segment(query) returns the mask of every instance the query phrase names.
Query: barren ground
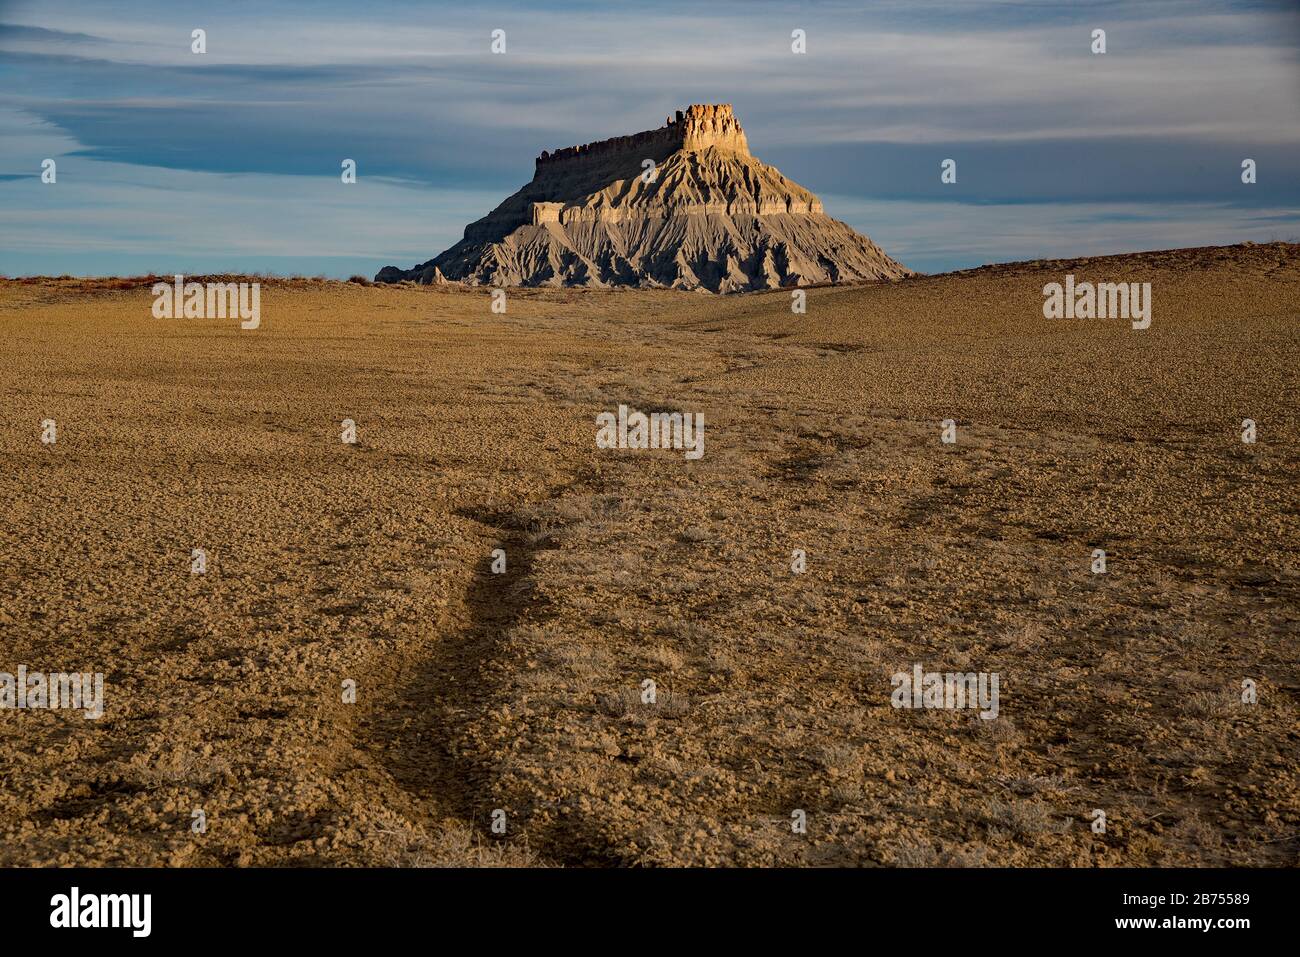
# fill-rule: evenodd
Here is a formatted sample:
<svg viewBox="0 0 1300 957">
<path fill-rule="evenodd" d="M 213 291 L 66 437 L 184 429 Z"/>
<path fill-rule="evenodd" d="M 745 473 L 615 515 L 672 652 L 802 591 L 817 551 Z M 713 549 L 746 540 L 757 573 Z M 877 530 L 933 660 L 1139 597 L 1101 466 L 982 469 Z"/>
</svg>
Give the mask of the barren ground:
<svg viewBox="0 0 1300 957">
<path fill-rule="evenodd" d="M 261 329 L 241 332 L 237 320 L 154 320 L 149 289 L 75 280 L 0 281 L 0 493 L 0 671 L 103 671 L 107 712 L 98 722 L 66 711 L 0 710 L 0 864 L 239 865 L 1295 865 L 1300 862 L 1300 451 L 1300 246 L 1275 244 L 1000 267 L 884 285 L 809 290 L 807 315 L 791 315 L 788 292 L 734 296 L 642 291 L 510 290 L 506 315 L 492 314 L 488 290 L 285 281 L 263 285 Z M 705 413 L 706 455 L 597 449 L 595 415 L 618 405 Z M 1145 332 L 1122 320 L 1045 321 L 1041 288 L 1070 272 L 1080 279 L 1152 282 L 1155 319 Z M 1000 715 L 891 708 L 891 674 L 923 668 L 1000 674 Z M 191 548 L 208 551 L 207 575 L 190 574 Z M 359 444 L 340 442 L 342 419 L 356 420 Z M 941 419 L 959 425 L 956 445 L 940 443 Z M 1239 440 L 1244 417 L 1259 423 L 1256 445 Z M 58 443 L 41 444 L 42 420 L 57 421 Z M 506 574 L 489 573 L 494 548 L 507 551 Z M 1091 573 L 1093 549 L 1107 550 L 1107 574 Z M 1257 682 L 1258 703 L 1241 703 L 1243 678 Z M 506 811 L 506 835 L 490 833 L 492 810 Z M 791 832 L 793 810 L 807 812 L 807 835 Z M 640 703 L 645 678 L 659 687 L 655 705 Z M 792 550 L 807 550 L 807 571 L 791 572 Z M 1106 811 L 1106 833 L 1091 830 L 1092 809 Z"/>
</svg>

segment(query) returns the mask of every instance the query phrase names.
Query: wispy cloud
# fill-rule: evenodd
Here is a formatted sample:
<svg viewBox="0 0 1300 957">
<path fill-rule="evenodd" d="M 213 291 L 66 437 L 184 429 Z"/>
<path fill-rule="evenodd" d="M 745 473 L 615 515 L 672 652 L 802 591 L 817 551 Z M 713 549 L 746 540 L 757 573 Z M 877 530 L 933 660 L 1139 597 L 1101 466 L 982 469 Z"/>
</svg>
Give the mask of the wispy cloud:
<svg viewBox="0 0 1300 957">
<path fill-rule="evenodd" d="M 1300 204 L 1300 17 L 1293 4 L 1210 1 L 1070 4 L 981 0 L 916 5 L 717 3 L 706 9 L 677 0 L 625 9 L 590 3 L 502 6 L 488 12 L 457 4 L 276 2 L 236 7 L 148 1 L 121 8 L 88 3 L 27 3 L 8 9 L 0 35 L 0 198 L 6 223 L 43 236 L 34 246 L 10 227 L 0 267 L 47 250 L 52 271 L 74 268 L 83 249 L 100 265 L 111 246 L 142 256 L 153 235 L 159 254 L 192 244 L 151 203 L 159 191 L 183 193 L 186 213 L 207 224 L 213 253 L 343 256 L 401 262 L 428 257 L 459 237 L 461 228 L 527 180 L 538 151 L 644 129 L 691 101 L 733 101 L 756 153 L 811 189 L 838 197 L 827 208 L 883 243 L 881 209 L 923 206 L 933 235 L 927 251 L 904 239 L 933 268 L 1015 257 L 1021 246 L 986 229 L 983 249 L 949 240 L 981 216 L 1018 216 L 1046 236 L 1052 221 L 1078 225 L 1078 204 L 1144 204 L 1141 235 L 1112 218 L 1095 235 L 1156 246 L 1233 241 L 1266 209 L 1281 220 Z M 34 176 L 47 155 L 59 160 L 58 217 Z M 1237 170 L 1246 155 L 1260 163 L 1259 184 L 1243 188 Z M 356 158 L 362 177 L 355 188 L 338 183 L 342 158 Z M 948 156 L 960 163 L 957 186 L 940 185 L 937 164 Z M 100 215 L 106 204 L 133 221 L 129 237 Z M 808 54 L 790 54 L 790 30 L 807 30 Z M 488 35 L 506 29 L 509 53 L 491 56 Z M 1107 30 L 1107 54 L 1089 53 L 1093 28 Z M 207 30 L 207 55 L 189 52 L 194 28 Z M 321 243 L 333 223 L 341 243 Z"/>
</svg>

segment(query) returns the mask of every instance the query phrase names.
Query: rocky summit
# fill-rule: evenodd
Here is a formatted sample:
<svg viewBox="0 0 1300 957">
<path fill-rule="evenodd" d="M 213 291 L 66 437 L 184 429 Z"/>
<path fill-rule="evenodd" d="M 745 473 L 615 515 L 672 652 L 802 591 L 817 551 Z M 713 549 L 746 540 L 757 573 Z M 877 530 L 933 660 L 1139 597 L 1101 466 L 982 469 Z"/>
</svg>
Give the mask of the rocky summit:
<svg viewBox="0 0 1300 957">
<path fill-rule="evenodd" d="M 462 240 L 433 259 L 406 270 L 388 265 L 376 275 L 377 282 L 464 283 L 469 285 L 516 286 L 662 287 L 730 292 L 816 284 L 898 279 L 911 273 L 869 239 L 825 214 L 819 198 L 750 154 L 747 139 L 730 105 L 691 105 L 658 129 L 544 153 L 537 157 L 534 178 L 485 217 L 467 226 Z"/>
</svg>

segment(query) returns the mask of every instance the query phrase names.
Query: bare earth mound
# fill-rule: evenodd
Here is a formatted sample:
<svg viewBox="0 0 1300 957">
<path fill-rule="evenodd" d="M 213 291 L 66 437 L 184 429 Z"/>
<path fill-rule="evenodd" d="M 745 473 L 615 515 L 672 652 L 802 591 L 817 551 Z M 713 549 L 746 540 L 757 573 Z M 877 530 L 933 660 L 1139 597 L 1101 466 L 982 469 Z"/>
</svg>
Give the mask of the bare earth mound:
<svg viewBox="0 0 1300 957">
<path fill-rule="evenodd" d="M 792 316 L 784 293 L 702 298 L 668 291 L 518 290 L 498 316 L 485 289 L 285 282 L 263 288 L 261 328 L 245 333 L 235 321 L 152 319 L 149 289 L 53 280 L 0 283 L 7 360 L 1 366 L 0 670 L 103 671 L 106 713 L 98 721 L 61 711 L 0 710 L 0 864 L 405 865 L 1296 865 L 1300 819 L 1300 516 L 1297 512 L 1300 247 L 1275 244 L 1000 267 L 897 283 L 809 290 L 807 316 Z M 1069 270 L 1080 280 L 1152 282 L 1153 324 L 1042 318 L 1042 287 Z M 594 418 L 620 405 L 704 414 L 706 455 L 597 448 Z M 1000 714 L 893 708 L 891 676 L 913 668 L 1000 674 Z M 191 549 L 207 550 L 207 574 L 191 574 Z M 358 445 L 340 442 L 342 419 L 356 421 Z M 958 442 L 941 444 L 941 420 L 957 421 Z M 41 444 L 43 420 L 58 422 L 58 443 Z M 1245 417 L 1258 423 L 1257 443 L 1239 439 Z M 1096 548 L 1109 553 L 1104 575 L 1089 569 Z M 489 830 L 496 809 L 506 812 L 506 835 Z M 490 572 L 496 548 L 509 558 L 504 574 Z"/>
<path fill-rule="evenodd" d="M 407 271 L 387 266 L 376 275 L 376 281 L 436 283 L 450 280 L 490 286 L 640 286 L 732 292 L 788 286 L 895 279 L 911 273 L 869 240 L 825 214 L 819 198 L 750 154 L 747 141 L 729 105 L 693 105 L 656 130 L 541 154 L 533 180 L 485 217 L 467 227 L 464 239 L 437 257 Z M 655 164 L 652 177 L 643 165 L 647 159 Z"/>
</svg>

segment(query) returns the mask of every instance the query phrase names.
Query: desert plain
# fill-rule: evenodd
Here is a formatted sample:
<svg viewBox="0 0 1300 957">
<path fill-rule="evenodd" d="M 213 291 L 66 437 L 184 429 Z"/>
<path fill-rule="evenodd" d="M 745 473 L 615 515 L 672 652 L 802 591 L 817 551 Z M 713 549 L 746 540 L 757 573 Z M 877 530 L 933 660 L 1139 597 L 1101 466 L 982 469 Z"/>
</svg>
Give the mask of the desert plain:
<svg viewBox="0 0 1300 957">
<path fill-rule="evenodd" d="M 1300 862 L 1300 394 L 1300 245 L 1279 243 L 996 266 L 946 275 L 807 290 L 807 313 L 792 313 L 789 290 L 725 296 L 668 290 L 507 289 L 506 312 L 493 313 L 488 288 L 262 279 L 260 328 L 220 319 L 154 319 L 149 280 L 26 279 L 0 281 L 0 491 L 0 670 L 103 672 L 105 713 L 0 709 L 0 865 L 226 866 L 1293 866 Z M 1152 324 L 1043 318 L 1043 286 L 1065 278 L 1152 283 Z M 596 416 L 619 407 L 704 414 L 706 454 L 597 448 Z M 924 669 L 999 674 L 999 714 L 892 707 L 892 674 Z M 356 423 L 356 445 L 340 441 L 345 418 Z M 57 422 L 57 442 L 41 442 L 43 421 Z M 206 552 L 206 573 L 192 573 L 192 550 Z"/>
</svg>

